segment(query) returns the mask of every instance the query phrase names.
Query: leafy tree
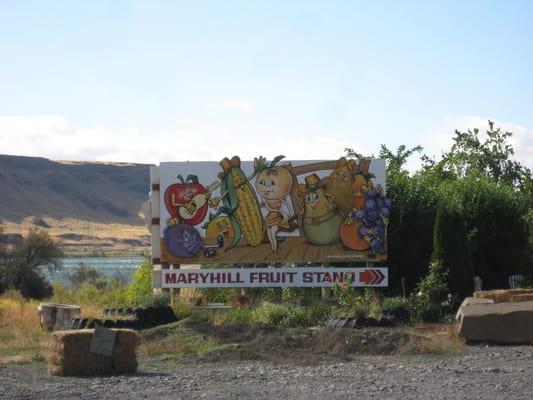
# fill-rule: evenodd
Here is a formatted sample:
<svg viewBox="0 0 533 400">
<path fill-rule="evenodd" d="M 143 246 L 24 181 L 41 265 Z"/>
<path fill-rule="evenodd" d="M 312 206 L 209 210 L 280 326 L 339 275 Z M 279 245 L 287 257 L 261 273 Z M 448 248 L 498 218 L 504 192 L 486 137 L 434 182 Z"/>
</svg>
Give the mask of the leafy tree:
<svg viewBox="0 0 533 400">
<path fill-rule="evenodd" d="M 62 256 L 62 253 L 55 244 L 46 231 L 32 228 L 22 242 L 13 249 L 7 252 L 1 275 L 4 276 L 5 287 L 19 290 L 24 297 L 40 299 L 52 295 L 52 287 L 43 276 L 41 272 L 41 268 L 46 268 L 51 272 L 60 268 L 60 263 L 58 258 Z"/>
<path fill-rule="evenodd" d="M 528 198 L 523 193 L 508 185 L 497 184 L 491 179 L 473 173 L 465 178 L 444 183 L 439 189 L 439 199 L 454 201 L 460 208 L 460 212 L 465 220 L 471 249 L 472 261 L 475 274 L 480 276 L 483 280 L 485 288 L 500 288 L 507 287 L 509 275 L 517 273 L 531 273 L 531 260 L 528 240 L 529 232 L 527 221 L 528 210 L 531 210 Z"/>
<path fill-rule="evenodd" d="M 479 137 L 479 129 L 468 130 L 464 133 L 456 129 L 453 145 L 449 152 L 444 153 L 439 166 L 454 172 L 459 178 L 463 178 L 474 172 L 493 180 L 498 184 L 506 184 L 521 187 L 531 182 L 531 171 L 512 159 L 514 152 L 513 146 L 507 142 L 514 133 L 502 131 L 500 127 L 494 128 L 494 122 L 489 120 L 486 132 L 486 137 L 484 141 Z"/>
<path fill-rule="evenodd" d="M 443 268 L 449 272 L 448 277 L 448 286 L 450 290 L 461 298 L 466 297 L 472 293 L 473 279 L 473 271 L 468 240 L 464 218 L 455 206 L 449 202 L 441 201 L 437 210 L 434 227 L 433 242 L 433 253 L 432 258 L 435 260 L 442 260 Z"/>
<path fill-rule="evenodd" d="M 407 173 L 406 169 L 402 169 L 407 161 L 414 153 L 419 153 L 424 149 L 420 145 L 407 149 L 406 145 L 402 145 L 397 148 L 396 153 L 393 153 L 387 146 L 382 144 L 379 154 L 379 157 L 387 161 L 387 173 Z"/>
<path fill-rule="evenodd" d="M 387 179 L 387 194 L 392 200 L 387 237 L 387 243 L 388 263 L 390 267 L 390 284 L 393 289 L 399 290 L 404 279 L 406 291 L 411 291 L 419 280 L 425 275 L 431 259 L 432 247 L 432 232 L 438 200 L 436 188 L 423 176 L 418 174 L 411 176 L 401 172 L 389 172 Z"/>
</svg>

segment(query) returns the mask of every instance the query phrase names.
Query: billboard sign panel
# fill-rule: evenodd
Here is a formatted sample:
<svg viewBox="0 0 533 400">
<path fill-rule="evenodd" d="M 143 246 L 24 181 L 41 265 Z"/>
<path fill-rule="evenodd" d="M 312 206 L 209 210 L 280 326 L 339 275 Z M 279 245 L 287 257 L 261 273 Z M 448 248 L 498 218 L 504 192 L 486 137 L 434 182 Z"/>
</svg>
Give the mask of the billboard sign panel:
<svg viewBox="0 0 533 400">
<path fill-rule="evenodd" d="M 274 268 L 214 269 L 172 269 L 161 270 L 162 288 L 216 288 L 220 287 L 229 288 L 256 287 L 331 287 L 337 284 L 349 283 L 353 287 L 387 287 L 388 281 L 388 268 L 335 268 L 304 267 L 300 268 Z"/>
<path fill-rule="evenodd" d="M 391 201 L 386 195 L 385 162 L 379 159 L 354 160 L 345 158 L 329 161 L 285 161 L 281 155 L 269 161 L 260 156 L 253 161 L 242 161 L 236 156 L 219 162 L 175 162 L 161 163 L 159 169 L 160 195 L 160 262 L 172 264 L 216 263 L 311 262 L 382 261 L 386 259 L 386 236 Z"/>
</svg>

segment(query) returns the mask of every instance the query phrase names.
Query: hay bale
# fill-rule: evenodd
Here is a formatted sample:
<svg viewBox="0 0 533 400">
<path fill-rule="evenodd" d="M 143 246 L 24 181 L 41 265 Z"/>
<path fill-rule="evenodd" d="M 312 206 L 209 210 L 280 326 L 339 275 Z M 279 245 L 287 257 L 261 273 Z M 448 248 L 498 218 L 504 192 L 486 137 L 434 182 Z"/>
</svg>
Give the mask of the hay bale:
<svg viewBox="0 0 533 400">
<path fill-rule="evenodd" d="M 474 298 L 481 299 L 479 298 L 488 299 L 492 299 L 495 303 L 510 302 L 510 298 L 508 292 L 510 291 L 506 290 L 493 290 L 491 291 L 487 291 L 475 292 L 474 294 Z"/>
<path fill-rule="evenodd" d="M 463 309 L 458 322 L 457 328 L 458 336 L 468 342 L 490 342 L 504 344 L 526 344 L 533 343 L 533 301 L 528 302 L 485 304 L 473 304 Z"/>
<path fill-rule="evenodd" d="M 137 335 L 133 330 L 123 329 L 113 329 L 116 333 L 116 337 L 112 355 L 109 357 L 90 352 L 94 329 L 86 329 L 84 330 L 73 330 L 54 332 L 51 337 L 51 342 L 49 348 L 48 361 L 49 373 L 53 375 L 69 376 L 76 375 L 92 375 L 126 373 L 135 373 L 138 367 L 135 351 L 137 344 Z"/>
<path fill-rule="evenodd" d="M 474 298 L 486 298 L 493 299 L 495 303 L 499 303 L 510 302 L 512 301 L 512 296 L 516 295 L 525 294 L 533 294 L 533 289 L 517 289 L 505 290 L 499 289 L 501 290 L 483 291 L 474 293 Z"/>
<path fill-rule="evenodd" d="M 516 294 L 511 296 L 511 302 L 516 302 L 533 301 L 533 294 L 523 293 L 525 294 Z"/>
</svg>

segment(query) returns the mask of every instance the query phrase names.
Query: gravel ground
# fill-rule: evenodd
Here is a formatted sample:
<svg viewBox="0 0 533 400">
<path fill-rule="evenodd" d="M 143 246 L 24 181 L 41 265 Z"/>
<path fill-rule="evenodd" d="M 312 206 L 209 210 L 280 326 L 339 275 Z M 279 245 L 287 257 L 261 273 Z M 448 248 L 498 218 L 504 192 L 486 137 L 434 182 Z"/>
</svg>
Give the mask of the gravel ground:
<svg viewBox="0 0 533 400">
<path fill-rule="evenodd" d="M 351 398 L 368 399 L 533 399 L 533 346 L 503 347 L 467 347 L 455 354 L 415 356 L 362 356 L 351 362 L 337 362 L 331 361 L 313 364 L 274 363 L 262 361 L 237 361 L 207 362 L 190 359 L 176 361 L 162 358 L 141 358 L 138 374 L 107 377 L 67 378 L 49 376 L 44 366 L 20 365 L 0 365 L 0 399 L 143 399 L 147 398 L 172 399 L 343 399 Z"/>
</svg>

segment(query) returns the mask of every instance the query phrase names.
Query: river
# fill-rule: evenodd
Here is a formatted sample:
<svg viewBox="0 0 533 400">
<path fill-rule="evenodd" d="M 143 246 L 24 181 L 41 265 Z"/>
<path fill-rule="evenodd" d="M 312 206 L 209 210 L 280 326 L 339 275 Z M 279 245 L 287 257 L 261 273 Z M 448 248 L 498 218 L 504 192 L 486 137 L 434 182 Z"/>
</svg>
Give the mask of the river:
<svg viewBox="0 0 533 400">
<path fill-rule="evenodd" d="M 135 256 L 126 256 L 122 257 L 65 257 L 60 259 L 62 265 L 62 269 L 51 274 L 47 271 L 43 271 L 46 278 L 51 282 L 58 282 L 69 285 L 68 275 L 82 264 L 88 267 L 92 267 L 106 276 L 118 278 L 121 282 L 128 283 L 132 278 L 137 266 L 147 260 L 143 257 Z"/>
</svg>

